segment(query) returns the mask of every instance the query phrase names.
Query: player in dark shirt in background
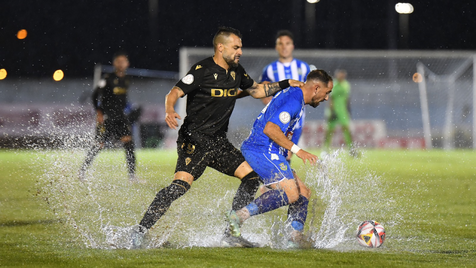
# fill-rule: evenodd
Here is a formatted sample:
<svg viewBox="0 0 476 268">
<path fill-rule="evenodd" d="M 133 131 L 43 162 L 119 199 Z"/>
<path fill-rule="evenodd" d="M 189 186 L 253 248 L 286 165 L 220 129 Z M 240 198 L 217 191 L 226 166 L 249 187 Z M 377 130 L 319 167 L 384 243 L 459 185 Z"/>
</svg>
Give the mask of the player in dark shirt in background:
<svg viewBox="0 0 476 268">
<path fill-rule="evenodd" d="M 130 77 L 126 75 L 126 71 L 129 66 L 128 55 L 123 52 L 119 52 L 114 55 L 113 60 L 114 72 L 106 75 L 99 81 L 98 86 L 94 91 L 92 97 L 93 105 L 97 113 L 97 123 L 95 141 L 93 145 L 88 152 L 85 160 L 81 167 L 79 174 L 80 181 L 85 179 L 85 172 L 92 163 L 93 159 L 104 146 L 106 141 L 116 140 L 120 140 L 123 144 L 126 154 L 126 159 L 128 168 L 129 180 L 132 182 L 137 182 L 135 175 L 135 169 L 136 161 L 132 136 L 131 125 L 124 111 L 127 104 L 127 93 L 130 82 Z"/>
</svg>

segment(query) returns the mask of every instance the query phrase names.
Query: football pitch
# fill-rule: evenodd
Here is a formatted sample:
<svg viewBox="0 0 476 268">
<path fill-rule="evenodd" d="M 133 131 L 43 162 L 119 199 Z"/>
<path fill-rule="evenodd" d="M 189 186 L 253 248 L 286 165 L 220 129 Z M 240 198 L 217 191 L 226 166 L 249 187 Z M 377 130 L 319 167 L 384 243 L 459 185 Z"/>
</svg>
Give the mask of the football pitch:
<svg viewBox="0 0 476 268">
<path fill-rule="evenodd" d="M 263 246 L 251 249 L 221 248 L 219 242 L 225 226 L 224 215 L 229 208 L 239 181 L 208 169 L 187 194 L 175 202 L 170 209 L 151 231 L 147 248 L 129 251 L 126 239 L 128 227 L 137 223 L 158 190 L 170 183 L 175 168 L 176 152 L 166 150 L 138 150 L 138 177 L 146 180 L 146 184 L 129 184 L 127 177 L 123 150 L 111 150 L 100 153 L 87 175 L 87 181 L 81 183 L 77 178 L 77 171 L 85 154 L 84 150 L 22 151 L 2 150 L 0 156 L 0 267 L 28 266 L 33 267 L 149 267 L 300 267 L 476 267 L 476 151 L 442 151 L 364 150 L 361 158 L 353 159 L 343 153 L 328 156 L 321 167 L 304 166 L 296 157 L 292 164 L 300 176 L 313 190 L 305 232 L 314 245 L 313 249 L 283 250 L 283 226 L 286 210 L 282 209 L 255 217 L 243 226 L 244 237 Z M 357 226 L 363 220 L 376 220 L 385 226 L 387 237 L 382 247 L 374 249 L 360 247 L 354 237 Z"/>
</svg>

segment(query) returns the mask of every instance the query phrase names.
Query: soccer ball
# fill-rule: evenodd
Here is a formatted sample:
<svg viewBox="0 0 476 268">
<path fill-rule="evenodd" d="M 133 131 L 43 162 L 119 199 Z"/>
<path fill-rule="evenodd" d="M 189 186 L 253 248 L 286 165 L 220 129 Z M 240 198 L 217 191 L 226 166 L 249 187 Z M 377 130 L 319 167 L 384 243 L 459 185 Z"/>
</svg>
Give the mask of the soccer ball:
<svg viewBox="0 0 476 268">
<path fill-rule="evenodd" d="M 359 243 L 363 246 L 373 248 L 380 247 L 384 243 L 386 234 L 383 226 L 379 222 L 368 220 L 370 221 L 365 221 L 361 223 L 358 227 L 357 232 L 357 239 Z"/>
</svg>

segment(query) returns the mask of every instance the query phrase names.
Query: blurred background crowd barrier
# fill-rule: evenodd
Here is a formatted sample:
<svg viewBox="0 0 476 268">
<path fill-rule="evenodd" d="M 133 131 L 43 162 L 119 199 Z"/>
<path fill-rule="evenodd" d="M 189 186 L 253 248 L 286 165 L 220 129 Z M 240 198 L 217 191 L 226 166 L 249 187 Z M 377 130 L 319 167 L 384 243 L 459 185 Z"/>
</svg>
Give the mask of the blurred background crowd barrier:
<svg viewBox="0 0 476 268">
<path fill-rule="evenodd" d="M 475 76 L 474 66 L 476 55 L 467 52 L 431 51 L 393 51 L 295 50 L 293 56 L 332 74 L 337 69 L 346 69 L 352 89 L 350 105 L 354 140 L 360 147 L 375 148 L 474 148 L 475 134 Z M 64 141 L 75 137 L 94 136 L 95 116 L 91 103 L 91 95 L 95 78 L 92 73 L 90 78 L 68 78 L 56 83 L 50 79 L 16 78 L 0 81 L 0 147 L 25 147 L 34 146 L 55 147 L 64 146 Z M 213 48 L 181 48 L 180 53 L 180 74 L 134 69 L 129 70 L 134 76 L 129 92 L 131 104 L 142 107 L 142 115 L 134 128 L 137 147 L 175 148 L 176 131 L 167 130 L 164 123 L 164 97 L 179 78 L 185 74 L 193 64 L 213 54 Z M 263 107 L 260 101 L 250 97 L 238 100 L 230 124 L 229 137 L 237 147 L 248 134 L 254 120 Z M 306 110 L 306 121 L 301 145 L 308 148 L 317 148 L 322 144 L 325 130 L 324 103 L 315 109 L 309 106 Z M 245 49 L 240 61 L 252 78 L 258 81 L 264 67 L 278 58 L 274 49 Z M 179 103 L 177 109 L 181 115 L 185 116 L 185 97 Z M 342 139 L 339 131 L 333 141 L 334 146 L 340 146 Z M 110 66 L 101 66 L 101 72 L 110 71 Z"/>
</svg>

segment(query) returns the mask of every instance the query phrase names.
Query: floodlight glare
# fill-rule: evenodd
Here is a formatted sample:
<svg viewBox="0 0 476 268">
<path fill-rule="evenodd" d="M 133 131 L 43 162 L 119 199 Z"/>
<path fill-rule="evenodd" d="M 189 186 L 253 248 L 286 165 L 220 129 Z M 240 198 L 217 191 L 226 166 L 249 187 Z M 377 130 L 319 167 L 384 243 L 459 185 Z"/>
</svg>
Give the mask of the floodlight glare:
<svg viewBox="0 0 476 268">
<path fill-rule="evenodd" d="M 0 80 L 2 80 L 6 78 L 7 77 L 7 73 L 6 69 L 2 68 L 1 70 L 0 68 Z"/>
<path fill-rule="evenodd" d="M 64 77 L 64 72 L 60 69 L 59 69 L 55 71 L 53 75 L 54 82 L 55 81 L 61 81 Z"/>
<path fill-rule="evenodd" d="M 414 7 L 409 3 L 397 3 L 395 6 L 395 10 L 400 14 L 409 14 L 413 13 L 414 9 Z"/>
<path fill-rule="evenodd" d="M 307 2 L 312 4 L 317 3 L 321 0 L 307 0 Z"/>
<path fill-rule="evenodd" d="M 18 31 L 17 34 L 17 38 L 21 40 L 26 38 L 28 33 L 27 34 L 27 30 L 23 29 L 22 29 Z"/>
</svg>

